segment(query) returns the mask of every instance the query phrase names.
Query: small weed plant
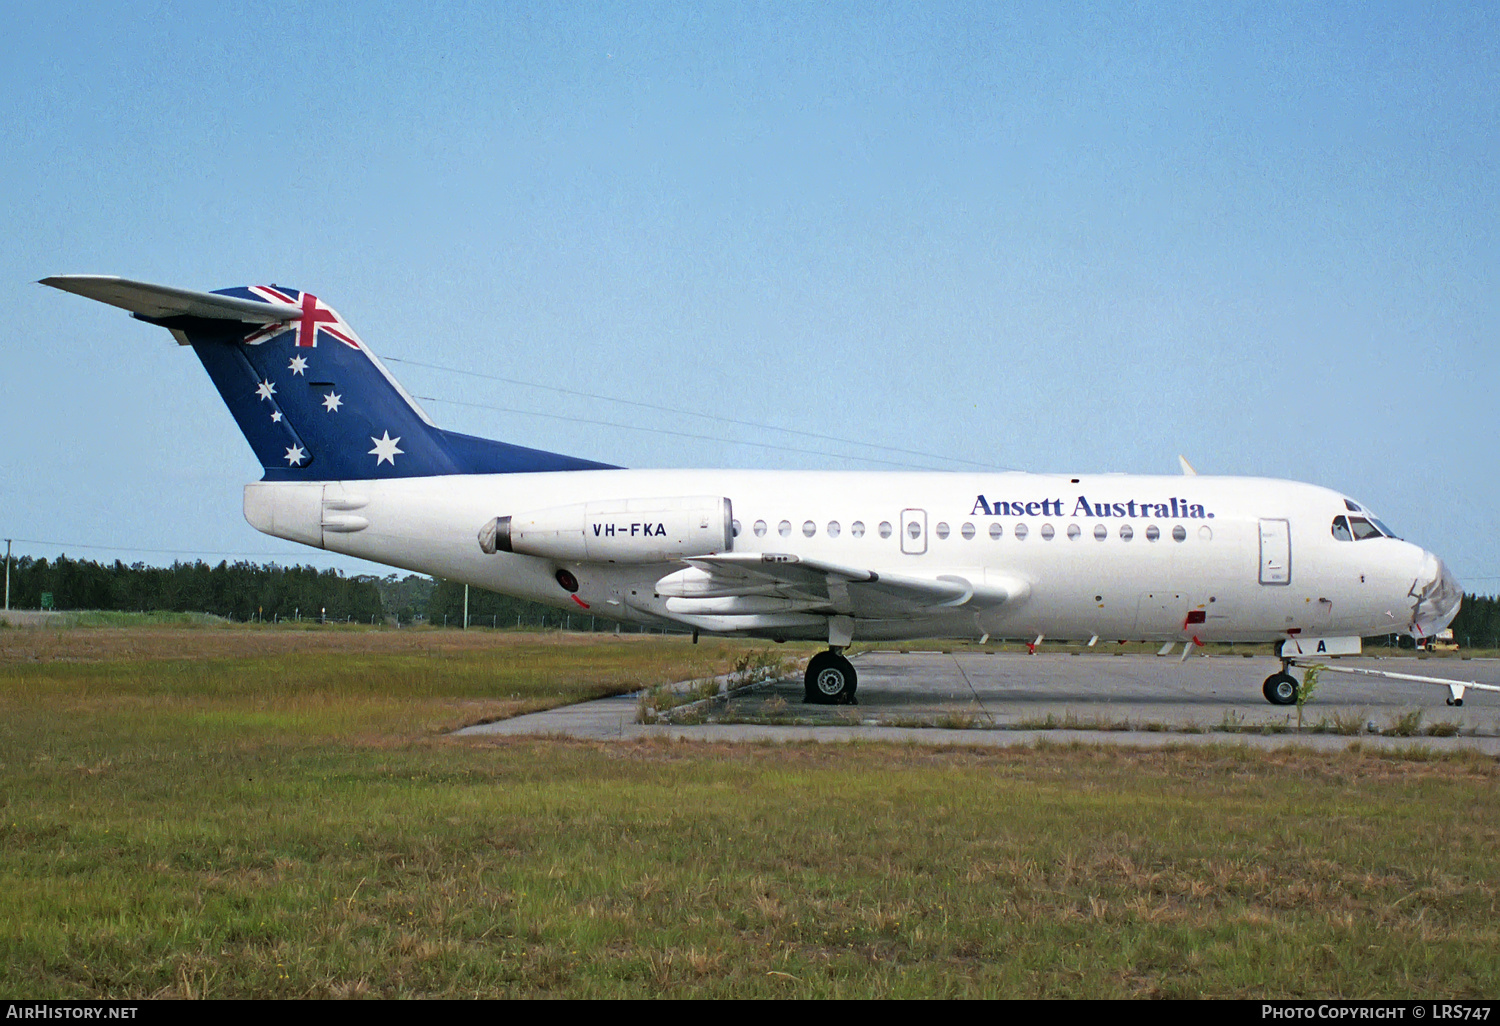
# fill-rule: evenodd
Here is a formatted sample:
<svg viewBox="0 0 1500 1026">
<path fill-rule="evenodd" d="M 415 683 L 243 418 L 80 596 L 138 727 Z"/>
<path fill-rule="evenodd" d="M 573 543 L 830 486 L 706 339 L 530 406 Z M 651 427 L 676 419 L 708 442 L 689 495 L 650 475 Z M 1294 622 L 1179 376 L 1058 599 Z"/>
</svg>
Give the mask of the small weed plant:
<svg viewBox="0 0 1500 1026">
<path fill-rule="evenodd" d="M 1422 715 L 1422 710 L 1412 710 L 1391 720 L 1387 728 L 1380 732 L 1383 736 L 1394 737 L 1411 737 L 1417 735 L 1420 731 Z"/>
<path fill-rule="evenodd" d="M 1306 667 L 1302 684 L 1298 690 L 1296 699 L 1297 717 L 1297 728 L 1300 733 L 1303 727 L 1303 718 L 1305 705 L 1311 701 L 1319 685 L 1321 671 L 1326 667 L 1322 664 L 1313 664 Z"/>
</svg>

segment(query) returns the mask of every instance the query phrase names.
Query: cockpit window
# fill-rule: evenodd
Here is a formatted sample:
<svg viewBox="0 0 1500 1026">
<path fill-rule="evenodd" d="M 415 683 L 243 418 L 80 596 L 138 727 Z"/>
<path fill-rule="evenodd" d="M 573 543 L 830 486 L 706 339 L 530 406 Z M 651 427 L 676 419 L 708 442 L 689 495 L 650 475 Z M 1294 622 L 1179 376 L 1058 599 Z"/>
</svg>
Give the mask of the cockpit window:
<svg viewBox="0 0 1500 1026">
<path fill-rule="evenodd" d="M 1331 532 L 1334 538 L 1341 541 L 1356 541 L 1379 537 L 1397 537 L 1387 526 L 1374 517 L 1346 516 L 1341 515 L 1334 518 L 1331 527 Z"/>
</svg>

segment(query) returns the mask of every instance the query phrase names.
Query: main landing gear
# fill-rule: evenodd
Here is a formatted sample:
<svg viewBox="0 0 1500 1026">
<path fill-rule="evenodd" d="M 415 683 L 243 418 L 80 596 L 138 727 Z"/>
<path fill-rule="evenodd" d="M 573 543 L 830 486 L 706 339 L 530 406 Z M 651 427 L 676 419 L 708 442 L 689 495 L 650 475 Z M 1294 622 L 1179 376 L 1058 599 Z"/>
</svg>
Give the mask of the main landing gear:
<svg viewBox="0 0 1500 1026">
<path fill-rule="evenodd" d="M 851 662 L 842 655 L 841 648 L 833 648 L 815 656 L 809 662 L 805 676 L 805 702 L 809 704 L 858 704 L 855 695 L 857 684 L 857 675 Z"/>
</svg>

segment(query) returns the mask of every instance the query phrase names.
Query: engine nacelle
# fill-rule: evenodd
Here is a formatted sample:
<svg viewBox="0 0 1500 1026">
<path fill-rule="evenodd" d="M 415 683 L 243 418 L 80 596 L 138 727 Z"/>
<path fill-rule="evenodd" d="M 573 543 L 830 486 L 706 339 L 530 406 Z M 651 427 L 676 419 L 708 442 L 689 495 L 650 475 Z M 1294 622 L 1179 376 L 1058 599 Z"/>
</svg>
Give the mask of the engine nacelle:
<svg viewBox="0 0 1500 1026">
<path fill-rule="evenodd" d="M 576 562 L 658 563 L 689 556 L 729 552 L 733 546 L 733 519 L 730 499 L 722 497 L 670 497 L 657 498 L 602 500 L 494 518 L 479 533 L 479 545 L 486 553 L 511 552 Z"/>
</svg>

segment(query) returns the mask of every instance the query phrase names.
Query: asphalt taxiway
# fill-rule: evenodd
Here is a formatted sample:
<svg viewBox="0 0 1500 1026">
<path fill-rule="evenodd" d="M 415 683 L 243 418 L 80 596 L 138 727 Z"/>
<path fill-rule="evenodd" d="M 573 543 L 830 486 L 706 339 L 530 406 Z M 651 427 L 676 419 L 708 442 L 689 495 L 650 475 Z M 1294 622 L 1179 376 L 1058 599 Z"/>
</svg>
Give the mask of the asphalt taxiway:
<svg viewBox="0 0 1500 1026">
<path fill-rule="evenodd" d="M 462 729 L 460 735 L 562 735 L 592 739 L 669 736 L 719 741 L 880 740 L 942 744 L 1005 745 L 1075 741 L 1145 745 L 1230 742 L 1269 747 L 1291 744 L 1339 750 L 1355 741 L 1374 746 L 1424 746 L 1436 751 L 1470 749 L 1500 756 L 1500 694 L 1469 690 L 1462 707 L 1447 706 L 1448 690 L 1436 686 L 1324 672 L 1298 723 L 1298 708 L 1269 705 L 1261 693 L 1262 680 L 1280 667 L 1276 660 L 1228 655 L 1177 657 L 1108 653 L 900 652 L 876 650 L 853 656 L 859 679 L 856 706 L 804 705 L 800 675 L 760 684 L 689 710 L 673 710 L 677 722 L 638 724 L 639 701 L 631 694 Z M 1500 685 L 1500 660 L 1371 656 L 1339 660 L 1338 665 Z"/>
</svg>

